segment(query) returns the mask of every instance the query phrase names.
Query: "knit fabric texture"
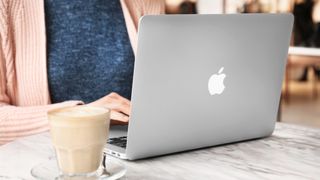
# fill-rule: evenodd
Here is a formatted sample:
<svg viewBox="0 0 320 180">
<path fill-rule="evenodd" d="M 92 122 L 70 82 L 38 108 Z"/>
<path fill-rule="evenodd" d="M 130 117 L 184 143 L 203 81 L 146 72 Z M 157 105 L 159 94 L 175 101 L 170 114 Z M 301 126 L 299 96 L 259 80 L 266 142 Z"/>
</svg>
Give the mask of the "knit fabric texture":
<svg viewBox="0 0 320 180">
<path fill-rule="evenodd" d="M 62 0 L 45 0 L 45 11 L 47 42 L 48 75 L 49 89 L 52 103 L 62 102 L 68 100 L 80 100 L 86 103 L 92 102 L 106 95 L 111 92 L 115 92 L 129 99 L 131 98 L 132 78 L 133 74 L 134 56 L 127 31 L 120 1 L 116 0 L 109 1 L 101 0 L 92 0 L 88 1 L 84 0 L 72 0 L 68 1 Z"/>
</svg>

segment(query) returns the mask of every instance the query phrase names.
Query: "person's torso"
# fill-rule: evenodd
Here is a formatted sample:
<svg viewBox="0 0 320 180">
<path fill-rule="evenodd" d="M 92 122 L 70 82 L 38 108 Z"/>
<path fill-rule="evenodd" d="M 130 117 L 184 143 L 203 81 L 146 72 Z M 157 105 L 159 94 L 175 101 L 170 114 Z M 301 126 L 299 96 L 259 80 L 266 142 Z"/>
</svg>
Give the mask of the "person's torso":
<svg viewBox="0 0 320 180">
<path fill-rule="evenodd" d="M 119 1 L 105 1 L 101 0 L 83 1 L 45 0 L 46 27 L 47 37 L 48 78 L 50 95 L 52 103 L 61 102 L 67 100 L 81 100 L 87 103 L 98 99 L 106 95 L 111 92 L 116 92 L 125 97 L 130 99 L 132 82 L 134 59 L 134 55 L 130 43 L 121 6 Z"/>
</svg>

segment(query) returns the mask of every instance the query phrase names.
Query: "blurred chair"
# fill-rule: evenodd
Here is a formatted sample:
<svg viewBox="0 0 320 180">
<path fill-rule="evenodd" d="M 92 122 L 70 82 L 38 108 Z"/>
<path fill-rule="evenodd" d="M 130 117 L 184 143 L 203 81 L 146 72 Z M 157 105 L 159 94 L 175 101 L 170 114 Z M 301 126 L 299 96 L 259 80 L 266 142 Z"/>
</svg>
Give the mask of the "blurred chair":
<svg viewBox="0 0 320 180">
<path fill-rule="evenodd" d="M 320 66 L 320 48 L 316 48 L 296 47 L 291 47 L 289 48 L 288 57 L 288 61 L 286 70 L 285 81 L 285 87 L 284 97 L 287 102 L 291 101 L 290 100 L 290 80 L 291 72 L 293 67 L 309 67 Z M 317 80 L 318 81 L 319 80 L 319 76 L 317 75 L 315 71 L 313 71 L 314 73 L 312 92 L 314 98 L 317 98 L 318 94 Z"/>
</svg>

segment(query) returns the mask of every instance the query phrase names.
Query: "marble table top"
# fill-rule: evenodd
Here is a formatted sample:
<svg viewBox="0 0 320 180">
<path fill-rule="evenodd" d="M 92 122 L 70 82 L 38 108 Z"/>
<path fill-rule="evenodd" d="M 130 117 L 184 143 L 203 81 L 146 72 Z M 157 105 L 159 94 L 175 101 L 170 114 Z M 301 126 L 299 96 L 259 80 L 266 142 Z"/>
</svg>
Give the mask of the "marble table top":
<svg viewBox="0 0 320 180">
<path fill-rule="evenodd" d="M 135 161 L 128 161 L 120 160 L 127 166 L 127 175 L 121 179 L 136 180 L 158 180 L 162 179 L 169 180 L 194 180 L 217 179 L 221 180 L 246 179 L 264 179 L 281 180 L 288 179 L 292 180 L 297 179 L 302 180 L 320 179 L 320 129 L 314 129 L 300 126 L 277 123 L 275 131 L 271 137 L 256 140 L 220 146 L 176 154 L 165 156 Z M 0 146 L 0 176 L 14 177 L 18 177 L 31 180 L 30 169 L 34 166 L 49 159 L 54 158 L 54 153 L 50 143 L 50 139 L 48 132 L 34 136 L 30 136 L 2 146 Z M 111 161 L 116 159 L 112 157 L 106 158 Z"/>
</svg>

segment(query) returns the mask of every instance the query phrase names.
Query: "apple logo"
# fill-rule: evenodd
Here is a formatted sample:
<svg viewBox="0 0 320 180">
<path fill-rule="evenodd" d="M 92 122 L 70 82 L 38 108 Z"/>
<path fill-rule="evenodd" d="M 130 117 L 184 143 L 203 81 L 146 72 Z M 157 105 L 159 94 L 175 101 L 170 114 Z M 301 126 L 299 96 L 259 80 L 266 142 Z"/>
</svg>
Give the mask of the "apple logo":
<svg viewBox="0 0 320 180">
<path fill-rule="evenodd" d="M 223 83 L 224 80 L 226 76 L 225 74 L 221 74 L 224 69 L 224 67 L 221 67 L 219 71 L 218 70 L 218 74 L 213 74 L 209 79 L 208 84 L 208 88 L 210 95 L 220 94 L 224 91 L 225 87 Z"/>
</svg>

